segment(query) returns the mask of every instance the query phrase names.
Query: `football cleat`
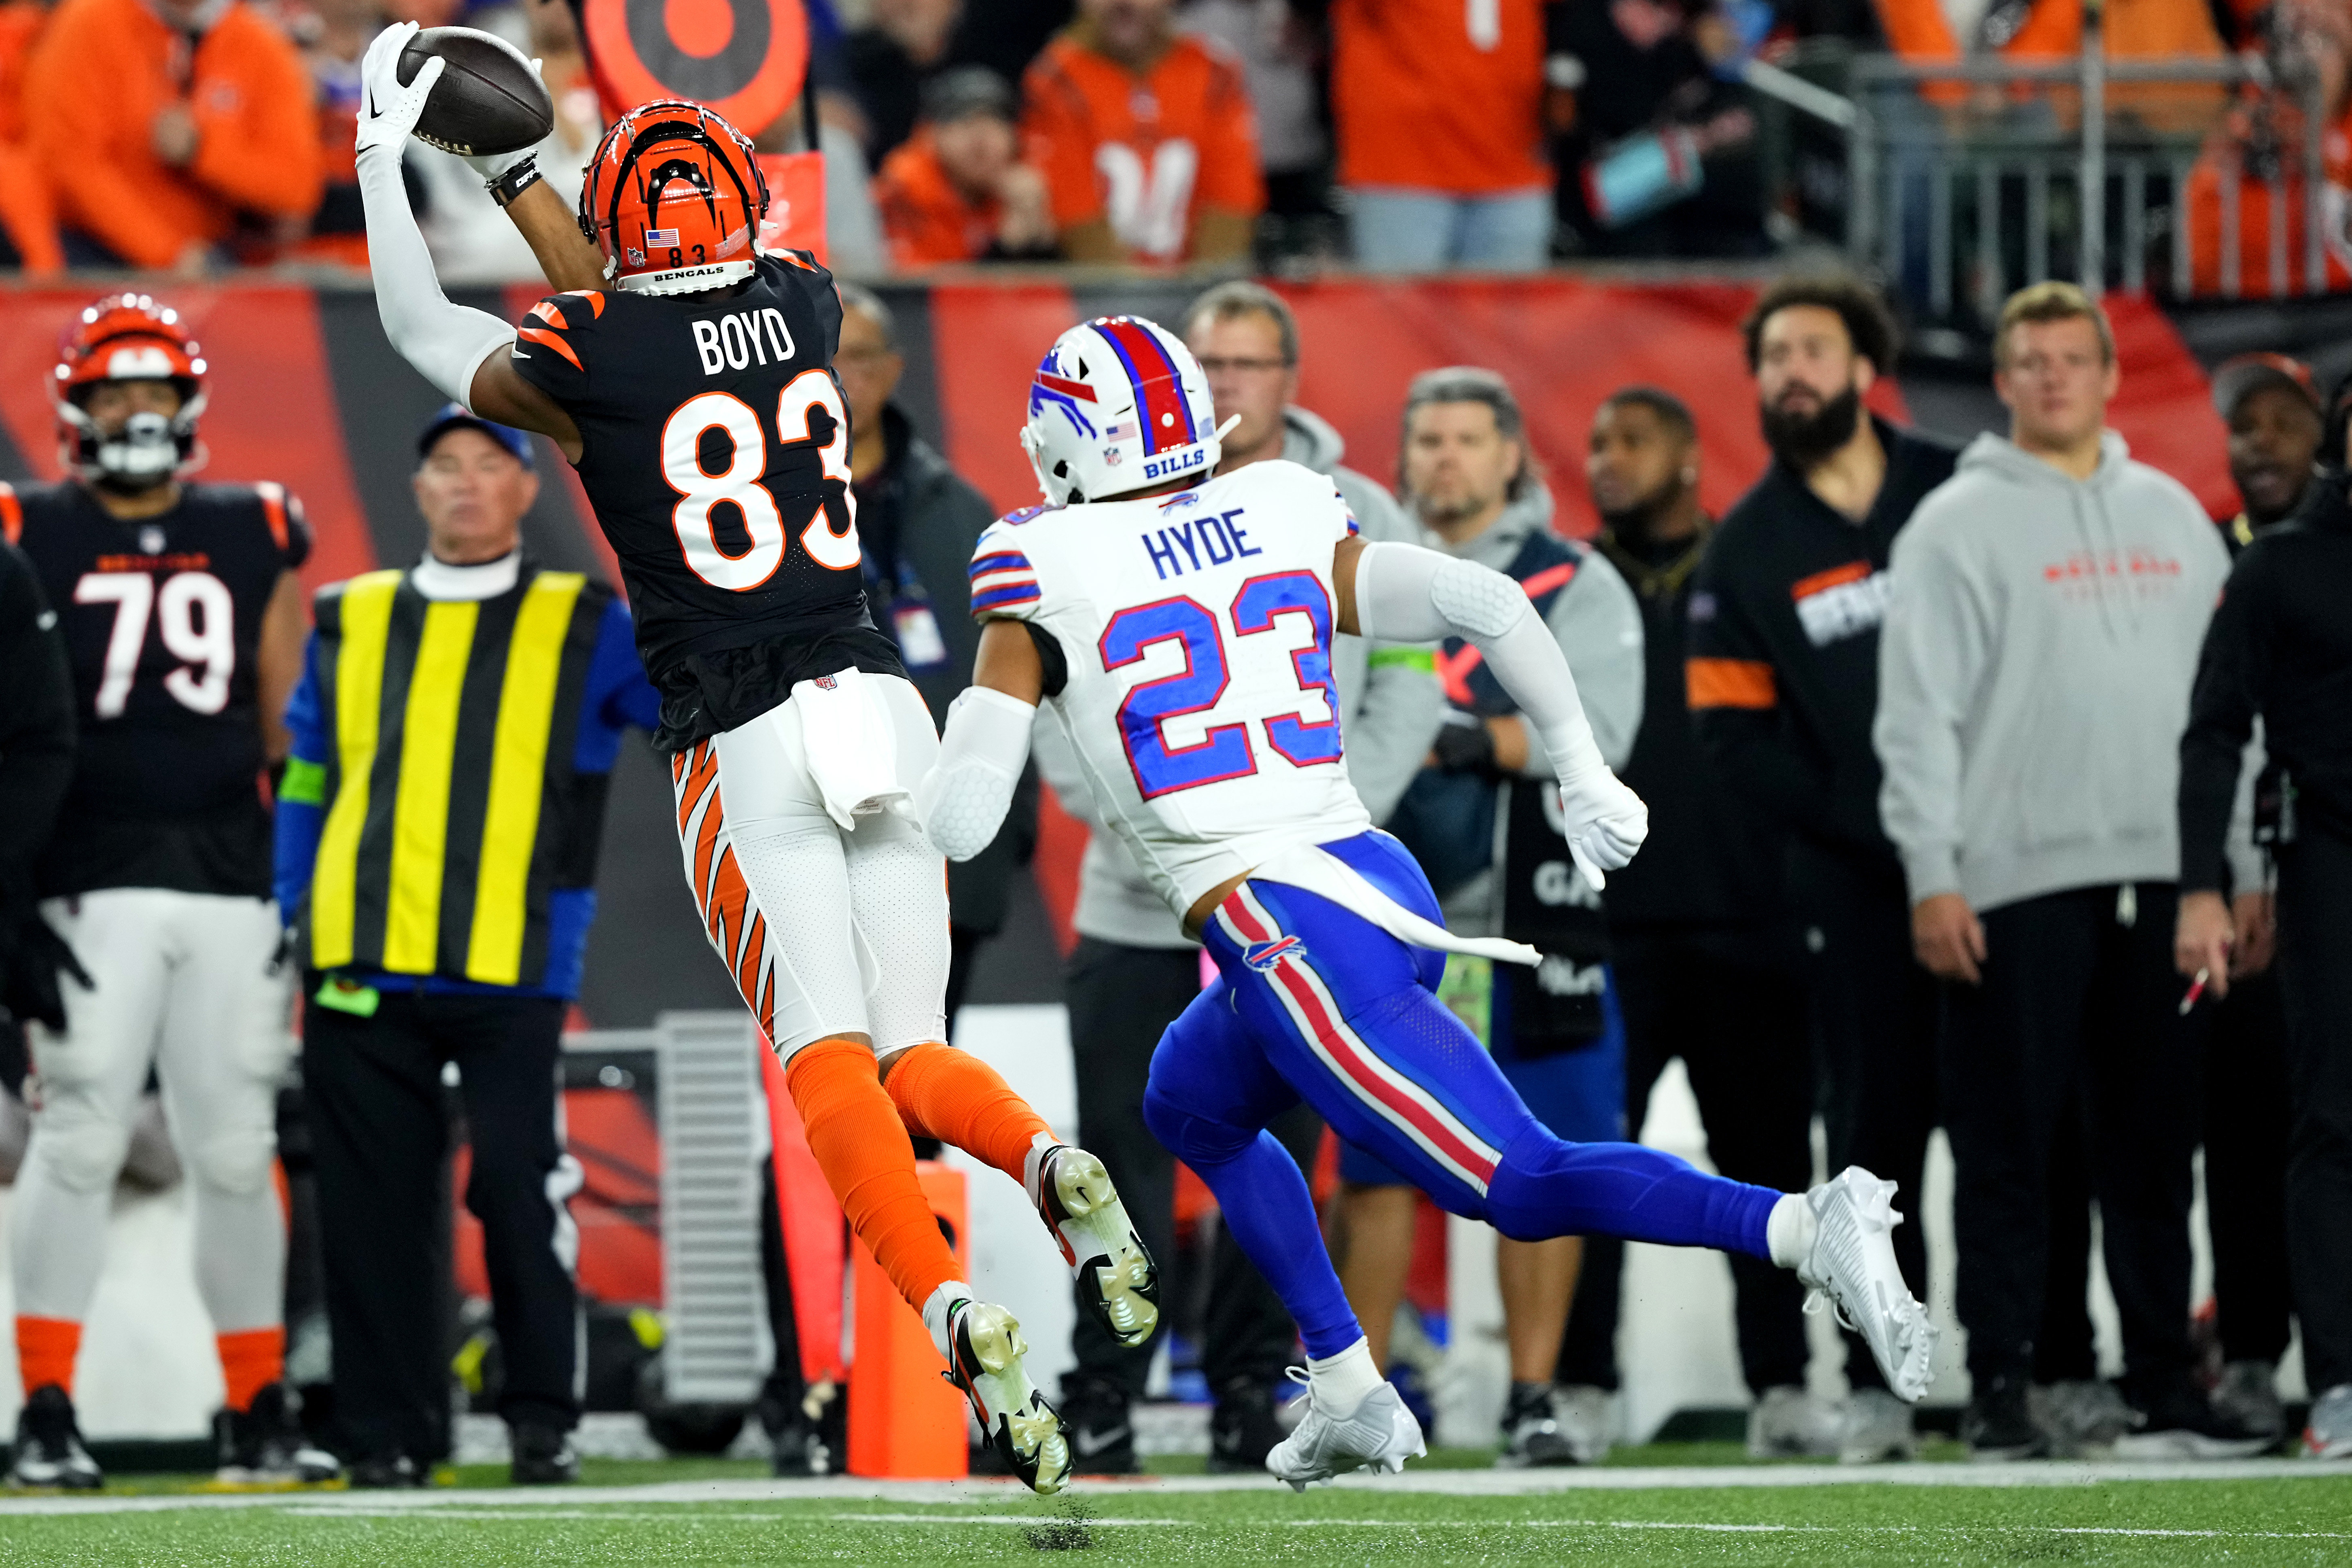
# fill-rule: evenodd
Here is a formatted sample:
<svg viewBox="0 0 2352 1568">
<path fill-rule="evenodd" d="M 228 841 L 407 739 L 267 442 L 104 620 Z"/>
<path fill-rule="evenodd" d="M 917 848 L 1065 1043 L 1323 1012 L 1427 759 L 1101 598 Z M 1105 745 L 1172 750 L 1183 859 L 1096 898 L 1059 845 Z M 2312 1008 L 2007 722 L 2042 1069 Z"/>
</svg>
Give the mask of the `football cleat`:
<svg viewBox="0 0 2352 1568">
<path fill-rule="evenodd" d="M 50 1383 L 34 1391 L 21 1410 L 9 1481 L 14 1488 L 28 1489 L 95 1490 L 104 1485 L 102 1473 L 83 1445 L 71 1399 L 58 1385 Z"/>
<path fill-rule="evenodd" d="M 1138 1347 L 1150 1339 L 1159 1321 L 1160 1283 L 1155 1265 L 1129 1216 L 1101 1160 L 1082 1149 L 1058 1142 L 1031 1152 L 1024 1186 L 1073 1269 L 1083 1300 L 1097 1321 L 1124 1346 Z"/>
<path fill-rule="evenodd" d="M 257 1392 L 246 1411 L 223 1409 L 215 1415 L 215 1439 L 218 1458 L 214 1486 L 229 1489 L 266 1489 L 323 1485 L 342 1479 L 344 1469 L 338 1459 L 306 1438 L 283 1383 L 272 1383 Z"/>
<path fill-rule="evenodd" d="M 1851 1165 L 1838 1176 L 1806 1194 L 1803 1200 L 1816 1218 L 1816 1231 L 1807 1256 L 1795 1272 L 1810 1291 L 1808 1311 L 1826 1300 L 1841 1323 L 1861 1335 L 1869 1346 L 1891 1392 L 1906 1403 L 1916 1404 L 1932 1381 L 1934 1349 L 1938 1331 L 1906 1285 L 1892 1250 L 1891 1233 L 1903 1217 L 1890 1206 L 1897 1185 Z"/>
<path fill-rule="evenodd" d="M 1038 1494 L 1049 1495 L 1061 1489 L 1072 1468 L 1068 1440 L 1058 1415 L 1031 1383 L 1022 1360 L 1028 1348 L 1015 1319 L 1006 1309 L 964 1298 L 950 1308 L 947 1324 L 950 1367 L 942 1375 L 967 1395 L 982 1431 L 1010 1470 Z"/>
<path fill-rule="evenodd" d="M 1304 1368 L 1291 1367 L 1286 1375 L 1308 1385 L 1308 1412 L 1295 1431 L 1268 1454 L 1265 1467 L 1275 1476 L 1302 1493 L 1308 1484 L 1364 1468 L 1394 1475 L 1401 1472 L 1406 1459 L 1425 1457 L 1426 1449 L 1422 1430 L 1393 1385 L 1383 1384 L 1344 1416 L 1323 1406 Z"/>
</svg>

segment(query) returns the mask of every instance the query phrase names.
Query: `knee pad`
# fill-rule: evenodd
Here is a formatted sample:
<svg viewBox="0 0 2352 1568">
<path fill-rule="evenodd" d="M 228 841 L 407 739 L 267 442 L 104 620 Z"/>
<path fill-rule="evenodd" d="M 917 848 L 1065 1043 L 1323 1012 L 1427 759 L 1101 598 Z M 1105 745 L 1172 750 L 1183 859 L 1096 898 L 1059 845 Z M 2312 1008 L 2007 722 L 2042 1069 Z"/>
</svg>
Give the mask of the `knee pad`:
<svg viewBox="0 0 2352 1568">
<path fill-rule="evenodd" d="M 36 1120 L 27 1152 L 27 1161 L 39 1163 L 65 1190 L 79 1194 L 111 1190 L 123 1167 L 130 1142 L 130 1128 L 91 1109 L 51 1102 Z"/>
<path fill-rule="evenodd" d="M 206 1189 L 232 1197 L 247 1197 L 268 1189 L 278 1142 L 274 1129 L 265 1127 L 215 1134 L 194 1148 L 187 1162 L 197 1183 Z"/>
</svg>

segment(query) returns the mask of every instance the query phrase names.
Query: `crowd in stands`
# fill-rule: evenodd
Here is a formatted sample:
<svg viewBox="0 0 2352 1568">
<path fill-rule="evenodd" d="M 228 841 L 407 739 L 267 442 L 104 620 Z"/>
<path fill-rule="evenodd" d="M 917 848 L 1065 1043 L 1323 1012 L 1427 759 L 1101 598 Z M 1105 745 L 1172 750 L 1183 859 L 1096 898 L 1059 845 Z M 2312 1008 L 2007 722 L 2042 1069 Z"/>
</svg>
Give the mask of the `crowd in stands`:
<svg viewBox="0 0 2352 1568">
<path fill-rule="evenodd" d="M 825 168 L 828 259 L 853 277 L 986 260 L 1526 270 L 1562 257 L 1740 257 L 1770 251 L 1822 195 L 1812 171 L 1769 175 L 1762 102 L 1742 72 L 1822 37 L 1931 61 L 1968 53 L 2032 61 L 2072 55 L 2082 35 L 2076 0 L 2020 0 L 1982 9 L 1929 0 L 1482 0 L 1465 8 L 1447 0 L 809 0 L 812 74 Z M 357 265 L 365 255 L 351 148 L 359 53 L 388 21 L 482 26 L 544 60 L 558 121 L 539 162 L 559 187 L 572 184 L 605 119 L 567 0 L 15 0 L 0 10 L 0 256 L 37 275 L 77 265 L 198 273 L 280 261 Z M 2215 287 L 2227 162 L 2241 163 L 2247 287 L 2266 287 L 2271 199 L 2289 204 L 2288 247 L 2303 255 L 2302 110 L 2279 95 L 2147 86 L 2117 88 L 2117 106 L 2209 138 L 2189 191 L 2200 280 Z M 2352 10 L 2343 0 L 2145 0 L 2107 21 L 2114 56 L 2295 55 L 2320 62 L 2331 126 L 2342 118 Z M 443 277 L 458 283 L 530 277 L 530 255 L 460 164 L 419 144 L 410 155 L 411 185 Z M 1955 132 L 1998 105 L 1952 86 L 1925 94 Z M 757 134 L 772 152 L 803 146 L 798 106 Z M 2326 140 L 2329 189 L 2352 178 L 2352 138 Z M 2352 279 L 2331 248 L 2331 279 Z"/>
</svg>

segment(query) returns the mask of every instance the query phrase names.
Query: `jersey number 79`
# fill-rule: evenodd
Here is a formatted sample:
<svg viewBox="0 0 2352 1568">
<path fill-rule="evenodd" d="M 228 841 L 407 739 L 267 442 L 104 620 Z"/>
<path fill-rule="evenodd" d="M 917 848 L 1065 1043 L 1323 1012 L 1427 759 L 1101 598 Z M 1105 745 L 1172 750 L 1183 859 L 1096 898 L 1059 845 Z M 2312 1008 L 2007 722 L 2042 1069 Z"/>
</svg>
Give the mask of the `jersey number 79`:
<svg viewBox="0 0 2352 1568">
<path fill-rule="evenodd" d="M 1139 790 L 1145 799 L 1256 773 L 1257 763 L 1246 721 L 1211 727 L 1199 742 L 1171 747 L 1163 730 L 1166 720 L 1212 710 L 1231 683 L 1222 624 L 1217 615 L 1187 595 L 1120 610 L 1107 625 L 1097 644 L 1106 673 L 1134 663 L 1155 643 L 1180 641 L 1187 660 L 1183 670 L 1139 684 L 1129 691 L 1118 712 L 1122 741 Z M 1330 668 L 1331 614 L 1328 595 L 1314 573 L 1296 570 L 1253 578 L 1240 588 L 1228 613 L 1236 637 L 1265 633 L 1284 614 L 1304 615 L 1313 628 L 1313 641 L 1291 653 L 1298 690 L 1321 692 L 1329 718 L 1309 721 L 1302 711 L 1260 718 L 1268 745 L 1296 767 L 1335 762 L 1342 755 L 1339 697 Z"/>
<path fill-rule="evenodd" d="M 688 566 L 700 578 L 721 589 L 742 592 L 763 586 L 783 563 L 788 547 L 786 526 L 773 497 L 761 482 L 770 465 L 766 433 L 755 411 L 730 393 L 713 391 L 691 398 L 675 410 L 663 427 L 660 448 L 664 478 L 681 499 L 673 509 L 673 523 Z M 838 388 L 827 370 L 812 368 L 794 378 L 780 395 L 775 417 L 777 437 L 786 445 L 815 443 L 810 415 L 821 407 L 833 418 L 833 436 L 817 447 L 825 480 L 839 480 L 850 526 L 839 534 L 832 531 L 822 500 L 798 535 L 803 549 L 819 565 L 833 571 L 856 570 L 862 559 L 849 455 L 849 424 Z M 711 510 L 721 501 L 734 503 L 751 542 L 740 554 L 728 554 L 716 537 Z M 724 470 L 714 474 L 702 468 L 699 453 L 703 435 L 713 427 L 724 430 L 732 441 L 732 456 Z"/>
</svg>

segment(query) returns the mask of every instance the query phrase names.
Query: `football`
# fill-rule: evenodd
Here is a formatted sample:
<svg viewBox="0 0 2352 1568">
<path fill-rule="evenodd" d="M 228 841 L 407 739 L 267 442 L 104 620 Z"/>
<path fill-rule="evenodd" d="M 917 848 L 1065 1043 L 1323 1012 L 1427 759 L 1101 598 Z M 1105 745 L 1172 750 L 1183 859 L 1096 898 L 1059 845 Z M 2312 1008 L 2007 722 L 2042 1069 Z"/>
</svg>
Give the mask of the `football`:
<svg viewBox="0 0 2352 1568">
<path fill-rule="evenodd" d="M 444 26 L 420 30 L 401 51 L 396 75 L 404 86 L 413 81 L 427 58 L 436 55 L 447 61 L 440 79 L 435 85 L 413 133 L 427 144 L 461 156 L 512 153 L 536 144 L 553 129 L 553 103 L 545 87 L 524 53 L 491 33 L 461 26 Z"/>
</svg>

